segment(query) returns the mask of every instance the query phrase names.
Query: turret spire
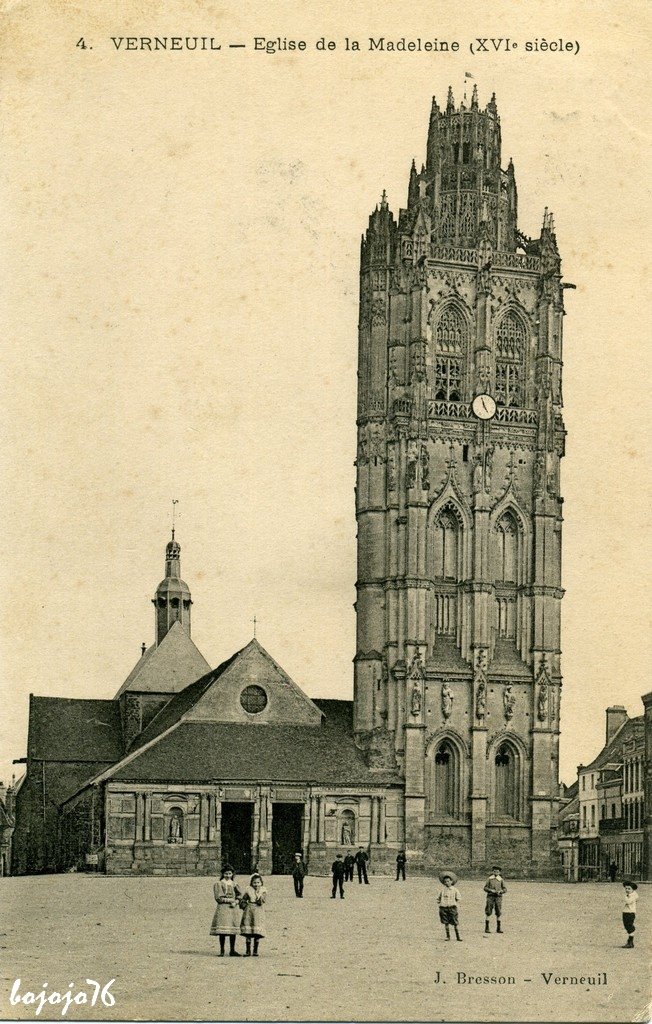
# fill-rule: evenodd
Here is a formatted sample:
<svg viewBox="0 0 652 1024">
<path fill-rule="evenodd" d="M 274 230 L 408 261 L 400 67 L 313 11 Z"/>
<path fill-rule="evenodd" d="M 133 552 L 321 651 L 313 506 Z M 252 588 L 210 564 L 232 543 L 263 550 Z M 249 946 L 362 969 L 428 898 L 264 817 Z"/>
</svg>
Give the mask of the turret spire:
<svg viewBox="0 0 652 1024">
<path fill-rule="evenodd" d="M 160 644 L 174 622 L 178 621 L 190 636 L 190 610 L 192 602 L 188 585 L 180 578 L 180 545 L 175 536 L 175 507 L 178 502 L 173 500 L 173 522 L 170 541 L 166 544 L 165 557 L 165 577 L 159 585 L 154 599 L 155 613 L 156 645 Z"/>
</svg>

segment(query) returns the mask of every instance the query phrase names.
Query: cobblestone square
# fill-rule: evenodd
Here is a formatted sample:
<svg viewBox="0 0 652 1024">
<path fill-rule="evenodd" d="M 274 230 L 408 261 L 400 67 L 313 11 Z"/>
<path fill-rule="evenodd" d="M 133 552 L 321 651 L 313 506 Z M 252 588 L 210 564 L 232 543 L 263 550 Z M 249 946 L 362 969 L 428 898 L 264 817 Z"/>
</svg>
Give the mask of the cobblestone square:
<svg viewBox="0 0 652 1024">
<path fill-rule="evenodd" d="M 209 929 L 214 907 L 211 878 L 123 878 L 83 875 L 62 875 L 3 879 L 1 1018 L 35 1019 L 35 1007 L 8 1002 L 15 980 L 20 978 L 19 993 L 49 991 L 91 991 L 86 978 L 104 984 L 113 978 L 114 1007 L 71 1005 L 65 1019 L 296 1020 L 551 1021 L 623 1021 L 650 1019 L 648 886 L 641 886 L 635 950 L 622 949 L 621 885 L 509 882 L 504 904 L 504 934 L 484 936 L 484 901 L 481 881 L 460 881 L 462 942 L 445 942 L 436 907 L 437 879 L 409 878 L 406 883 L 372 875 L 370 886 L 347 884 L 344 900 L 330 900 L 330 879 L 307 877 L 304 900 L 295 899 L 291 877 L 268 878 L 267 934 L 258 959 L 220 959 Z M 44 1006 L 39 1019 L 61 1019 L 61 1006 Z"/>
</svg>

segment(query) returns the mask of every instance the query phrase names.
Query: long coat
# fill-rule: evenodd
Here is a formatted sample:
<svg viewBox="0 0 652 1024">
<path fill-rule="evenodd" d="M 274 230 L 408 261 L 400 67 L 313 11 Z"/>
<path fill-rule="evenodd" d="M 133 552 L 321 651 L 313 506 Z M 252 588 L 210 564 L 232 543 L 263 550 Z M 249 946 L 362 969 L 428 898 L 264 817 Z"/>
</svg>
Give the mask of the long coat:
<svg viewBox="0 0 652 1024">
<path fill-rule="evenodd" d="M 239 934 L 242 913 L 239 907 L 239 900 L 242 894 L 240 888 L 232 880 L 222 879 L 214 885 L 214 896 L 217 903 L 217 907 L 212 922 L 210 930 L 210 935 L 235 935 Z"/>
</svg>

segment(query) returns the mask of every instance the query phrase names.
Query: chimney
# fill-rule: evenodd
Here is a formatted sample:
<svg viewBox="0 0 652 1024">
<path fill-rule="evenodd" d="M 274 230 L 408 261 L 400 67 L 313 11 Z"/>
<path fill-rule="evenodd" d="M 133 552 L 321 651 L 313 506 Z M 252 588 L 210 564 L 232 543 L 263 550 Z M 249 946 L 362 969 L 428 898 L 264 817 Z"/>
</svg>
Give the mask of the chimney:
<svg viewBox="0 0 652 1024">
<path fill-rule="evenodd" d="M 606 744 L 609 744 L 617 732 L 628 719 L 628 715 L 625 706 L 611 706 L 606 709 Z"/>
</svg>

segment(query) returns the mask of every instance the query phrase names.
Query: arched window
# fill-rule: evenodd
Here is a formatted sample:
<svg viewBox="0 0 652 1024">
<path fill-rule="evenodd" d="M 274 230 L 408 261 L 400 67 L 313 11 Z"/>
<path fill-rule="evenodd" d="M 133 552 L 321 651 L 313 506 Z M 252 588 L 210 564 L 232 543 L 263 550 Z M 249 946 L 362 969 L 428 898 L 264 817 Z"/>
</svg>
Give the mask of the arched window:
<svg viewBox="0 0 652 1024">
<path fill-rule="evenodd" d="M 516 750 L 511 743 L 506 742 L 501 744 L 495 756 L 495 789 L 494 810 L 496 818 L 507 818 L 518 820 L 520 816 L 520 759 Z"/>
<path fill-rule="evenodd" d="M 460 767 L 456 747 L 448 740 L 443 740 L 438 746 L 434 754 L 433 796 L 432 807 L 436 817 L 458 818 L 460 811 Z"/>
<path fill-rule="evenodd" d="M 460 539 L 460 525 L 454 513 L 448 509 L 444 509 L 438 516 L 434 525 L 434 574 L 436 579 L 444 579 L 457 580 L 459 571 Z"/>
<path fill-rule="evenodd" d="M 523 379 L 527 334 L 523 323 L 517 315 L 510 311 L 500 321 L 496 330 L 496 380 L 495 395 L 497 404 L 506 407 L 517 407 L 523 405 Z"/>
<path fill-rule="evenodd" d="M 505 512 L 496 525 L 495 529 L 497 545 L 496 571 L 495 578 L 497 582 L 516 583 L 518 574 L 518 525 L 515 518 L 511 512 Z"/>
<path fill-rule="evenodd" d="M 447 401 L 461 401 L 463 385 L 463 361 L 467 340 L 467 324 L 461 312 L 452 305 L 448 305 L 442 311 L 435 328 L 435 354 L 436 358 L 435 375 L 435 399 Z"/>
</svg>

